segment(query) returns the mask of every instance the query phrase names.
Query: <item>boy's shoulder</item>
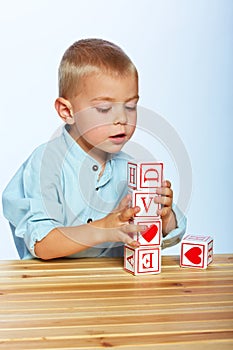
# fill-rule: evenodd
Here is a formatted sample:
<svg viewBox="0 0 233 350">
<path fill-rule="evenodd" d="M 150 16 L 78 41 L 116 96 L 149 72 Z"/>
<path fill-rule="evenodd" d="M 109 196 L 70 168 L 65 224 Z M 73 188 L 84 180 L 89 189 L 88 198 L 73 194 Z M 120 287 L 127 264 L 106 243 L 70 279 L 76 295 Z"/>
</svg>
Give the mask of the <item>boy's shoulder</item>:
<svg viewBox="0 0 233 350">
<path fill-rule="evenodd" d="M 24 168 L 26 166 L 35 166 L 43 163 L 47 165 L 46 166 L 50 165 L 50 167 L 54 165 L 57 162 L 61 162 L 63 158 L 67 151 L 68 146 L 66 144 L 62 132 L 58 133 L 49 140 L 48 141 L 43 143 L 35 148 L 27 159 L 24 164 Z"/>
</svg>

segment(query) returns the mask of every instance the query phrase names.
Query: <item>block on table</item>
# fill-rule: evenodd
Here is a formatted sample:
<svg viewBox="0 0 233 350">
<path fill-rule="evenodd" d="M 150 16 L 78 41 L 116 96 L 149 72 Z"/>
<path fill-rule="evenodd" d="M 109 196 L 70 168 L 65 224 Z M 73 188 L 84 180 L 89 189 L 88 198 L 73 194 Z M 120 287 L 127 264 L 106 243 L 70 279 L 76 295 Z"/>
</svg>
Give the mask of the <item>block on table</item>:
<svg viewBox="0 0 233 350">
<path fill-rule="evenodd" d="M 161 272 L 161 247 L 145 247 L 133 248 L 125 244 L 124 249 L 124 268 L 126 271 L 136 275 L 157 274 Z"/>
<path fill-rule="evenodd" d="M 212 262 L 213 258 L 213 237 L 209 236 L 187 235 L 183 237 L 181 243 L 180 266 L 185 267 L 190 267 L 201 268 L 205 269 Z"/>
</svg>

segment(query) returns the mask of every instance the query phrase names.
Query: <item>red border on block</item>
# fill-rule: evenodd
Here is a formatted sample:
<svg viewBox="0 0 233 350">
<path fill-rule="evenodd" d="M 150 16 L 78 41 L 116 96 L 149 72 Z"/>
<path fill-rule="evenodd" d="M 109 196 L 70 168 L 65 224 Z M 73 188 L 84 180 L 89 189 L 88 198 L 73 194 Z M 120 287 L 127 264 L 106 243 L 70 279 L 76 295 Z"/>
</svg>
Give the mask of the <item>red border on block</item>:
<svg viewBox="0 0 233 350">
<path fill-rule="evenodd" d="M 146 251 L 157 250 L 158 252 L 158 269 L 156 270 L 152 270 L 139 272 L 139 251 L 137 251 L 138 256 L 137 257 L 137 274 L 148 274 L 152 273 L 157 272 L 159 273 L 161 269 L 161 248 L 159 247 L 155 248 L 144 248 L 139 250 L 142 251 Z"/>
<path fill-rule="evenodd" d="M 125 245 L 124 248 L 124 269 L 128 272 L 134 275 L 135 273 L 135 262 L 134 265 L 134 271 L 129 270 L 126 266 L 126 250 L 129 250 L 134 251 L 134 263 L 135 261 L 135 253 L 136 255 L 135 249 L 134 249 L 130 247 Z"/>
<path fill-rule="evenodd" d="M 128 187 L 133 189 L 137 189 L 138 185 L 137 187 L 137 179 L 138 181 L 137 177 L 138 179 L 137 172 L 138 171 L 137 166 L 138 166 L 137 163 L 129 162 L 127 164 L 127 181 Z M 130 166 L 128 165 L 133 165 L 135 169 L 136 166 L 136 185 L 132 185 L 130 181 L 129 180 L 129 170 Z"/>
<path fill-rule="evenodd" d="M 186 242 L 182 242 L 181 245 L 181 254 L 180 265 L 186 267 L 203 268 L 204 268 L 205 254 L 205 244 L 190 243 Z M 191 265 L 187 265 L 183 263 L 183 255 L 184 257 L 183 251 L 183 247 L 184 243 L 186 245 L 190 245 L 194 247 L 196 246 L 200 246 L 203 247 L 203 257 L 202 257 L 203 259 L 201 267 L 200 265 L 194 265 L 196 264 Z"/>
<path fill-rule="evenodd" d="M 161 186 L 142 186 L 142 166 L 145 165 L 151 165 L 153 168 L 153 165 L 157 165 L 161 166 L 161 184 L 163 180 L 163 170 L 164 164 L 161 162 L 144 162 L 142 163 L 141 161 L 140 166 L 140 189 L 149 188 L 157 188 Z"/>
</svg>

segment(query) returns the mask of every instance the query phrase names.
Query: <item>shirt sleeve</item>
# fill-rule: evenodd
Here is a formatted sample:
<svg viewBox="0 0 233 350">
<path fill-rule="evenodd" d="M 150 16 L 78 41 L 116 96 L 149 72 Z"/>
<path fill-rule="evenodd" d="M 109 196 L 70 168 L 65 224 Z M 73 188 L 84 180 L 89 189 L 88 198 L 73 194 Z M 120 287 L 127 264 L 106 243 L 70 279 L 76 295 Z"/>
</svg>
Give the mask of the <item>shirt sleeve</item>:
<svg viewBox="0 0 233 350">
<path fill-rule="evenodd" d="M 21 238 L 32 256 L 36 257 L 34 249 L 35 243 L 43 239 L 51 230 L 64 224 L 64 217 L 62 205 L 62 194 L 59 177 L 54 170 L 54 164 L 48 164 L 48 160 L 44 155 L 43 148 L 35 152 L 21 167 L 8 185 L 3 193 L 3 206 L 4 214 L 10 224 L 16 243 Z"/>
<path fill-rule="evenodd" d="M 185 216 L 179 208 L 174 203 L 172 209 L 175 214 L 177 223 L 177 227 L 166 235 L 167 236 L 163 238 L 162 245 L 162 249 L 164 249 L 175 245 L 179 243 L 185 233 L 187 224 L 187 220 Z"/>
</svg>

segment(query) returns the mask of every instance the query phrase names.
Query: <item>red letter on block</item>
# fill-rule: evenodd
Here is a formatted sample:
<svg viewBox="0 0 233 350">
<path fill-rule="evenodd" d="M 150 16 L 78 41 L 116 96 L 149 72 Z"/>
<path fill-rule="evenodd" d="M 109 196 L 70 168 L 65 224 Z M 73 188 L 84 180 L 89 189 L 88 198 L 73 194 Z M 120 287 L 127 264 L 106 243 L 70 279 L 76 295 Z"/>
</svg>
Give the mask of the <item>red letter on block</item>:
<svg viewBox="0 0 233 350">
<path fill-rule="evenodd" d="M 146 253 L 142 254 L 142 265 L 143 269 L 149 269 L 153 268 L 152 257 L 153 259 L 153 254 L 151 251 L 150 253 Z"/>
</svg>

